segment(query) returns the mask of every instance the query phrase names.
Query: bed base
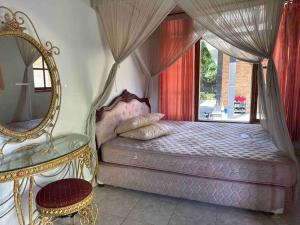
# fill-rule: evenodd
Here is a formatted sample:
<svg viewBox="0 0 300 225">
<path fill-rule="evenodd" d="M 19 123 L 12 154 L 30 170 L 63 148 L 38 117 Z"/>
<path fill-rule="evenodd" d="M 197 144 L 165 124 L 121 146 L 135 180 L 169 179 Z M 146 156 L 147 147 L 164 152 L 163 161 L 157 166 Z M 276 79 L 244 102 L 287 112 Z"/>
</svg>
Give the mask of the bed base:
<svg viewBox="0 0 300 225">
<path fill-rule="evenodd" d="M 276 214 L 281 214 L 284 212 L 289 211 L 292 195 L 290 193 L 290 189 L 284 187 L 268 185 L 247 183 L 221 180 L 191 176 L 168 172 L 120 165 L 101 162 L 100 163 L 97 179 L 100 184 L 105 184 L 117 187 L 141 191 L 173 197 L 199 201 L 214 204 L 241 208 L 258 211 L 269 212 Z"/>
</svg>

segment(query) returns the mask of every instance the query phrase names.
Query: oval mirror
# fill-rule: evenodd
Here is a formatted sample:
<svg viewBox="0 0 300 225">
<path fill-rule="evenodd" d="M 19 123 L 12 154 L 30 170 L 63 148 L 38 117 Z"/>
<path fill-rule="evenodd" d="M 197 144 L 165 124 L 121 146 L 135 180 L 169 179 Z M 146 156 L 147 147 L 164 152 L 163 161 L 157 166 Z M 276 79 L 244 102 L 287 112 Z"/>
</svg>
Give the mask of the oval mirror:
<svg viewBox="0 0 300 225">
<path fill-rule="evenodd" d="M 51 76 L 51 70 L 47 67 L 51 65 L 47 56 L 47 51 L 43 50 L 42 46 L 28 35 L 24 34 L 17 36 L 0 34 L 0 123 L 2 127 L 2 131 L 6 134 L 10 132 L 16 134 L 25 133 L 39 128 L 41 129 L 47 122 L 51 110 L 53 110 L 51 106 L 53 103 L 53 94 L 55 90 L 55 85 L 53 85 L 53 80 Z"/>
</svg>

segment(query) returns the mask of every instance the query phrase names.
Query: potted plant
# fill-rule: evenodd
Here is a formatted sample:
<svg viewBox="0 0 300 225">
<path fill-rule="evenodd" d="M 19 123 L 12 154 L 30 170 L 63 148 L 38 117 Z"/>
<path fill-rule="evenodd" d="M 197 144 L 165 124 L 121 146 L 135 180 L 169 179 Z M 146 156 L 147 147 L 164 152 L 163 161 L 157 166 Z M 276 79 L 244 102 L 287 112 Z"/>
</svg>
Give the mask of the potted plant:
<svg viewBox="0 0 300 225">
<path fill-rule="evenodd" d="M 237 113 L 246 113 L 246 97 L 242 96 L 235 96 L 234 101 L 234 112 Z"/>
</svg>

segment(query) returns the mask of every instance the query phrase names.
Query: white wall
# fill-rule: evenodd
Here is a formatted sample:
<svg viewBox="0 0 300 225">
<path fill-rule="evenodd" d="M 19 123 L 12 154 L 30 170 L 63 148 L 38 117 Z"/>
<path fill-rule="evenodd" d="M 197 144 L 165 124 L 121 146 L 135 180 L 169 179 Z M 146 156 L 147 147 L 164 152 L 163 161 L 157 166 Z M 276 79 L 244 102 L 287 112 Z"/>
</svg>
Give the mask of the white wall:
<svg viewBox="0 0 300 225">
<path fill-rule="evenodd" d="M 49 40 L 60 48 L 61 52 L 59 56 L 55 57 L 61 79 L 62 87 L 62 104 L 60 116 L 54 132 L 55 135 L 63 134 L 73 132 L 83 133 L 87 116 L 92 102 L 103 85 L 110 68 L 113 63 L 113 59 L 108 48 L 101 39 L 102 38 L 98 29 L 98 24 L 95 12 L 89 7 L 90 0 L 0 0 L 0 4 L 16 10 L 24 11 L 31 18 L 37 29 L 40 36 L 43 41 Z M 133 60 L 129 58 L 122 63 L 118 72 L 116 84 L 110 99 L 121 93 L 123 89 L 127 89 L 141 97 L 143 94 L 145 80 L 143 76 L 140 76 L 140 72 L 137 68 Z M 17 224 L 15 215 L 13 212 L 9 217 L 0 220 L 0 224 L 8 224 L 12 225 Z M 11 187 L 0 184 L 0 198 L 9 192 Z"/>
<path fill-rule="evenodd" d="M 159 76 L 156 76 L 152 78 L 151 84 L 149 92 L 150 103 L 151 105 L 151 111 L 154 112 L 159 112 L 159 104 L 158 106 L 159 100 Z"/>
<path fill-rule="evenodd" d="M 61 112 L 55 133 L 58 134 L 72 132 L 70 131 L 83 133 L 87 115 L 91 104 L 102 86 L 112 64 L 113 60 L 109 49 L 101 39 L 96 16 L 95 12 L 90 7 L 89 0 L 28 0 L 24 1 L 18 0 L 0 0 L 0 5 L 4 5 L 14 9 L 23 11 L 28 14 L 33 21 L 37 29 L 40 36 L 43 41 L 49 40 L 61 49 L 61 54 L 55 57 L 59 72 L 62 84 L 62 107 Z M 137 68 L 132 58 L 126 60 L 122 63 L 118 72 L 116 86 L 113 91 L 111 99 L 115 96 L 122 92 L 125 88 L 139 96 L 143 96 L 144 77 L 140 76 L 140 72 Z"/>
</svg>

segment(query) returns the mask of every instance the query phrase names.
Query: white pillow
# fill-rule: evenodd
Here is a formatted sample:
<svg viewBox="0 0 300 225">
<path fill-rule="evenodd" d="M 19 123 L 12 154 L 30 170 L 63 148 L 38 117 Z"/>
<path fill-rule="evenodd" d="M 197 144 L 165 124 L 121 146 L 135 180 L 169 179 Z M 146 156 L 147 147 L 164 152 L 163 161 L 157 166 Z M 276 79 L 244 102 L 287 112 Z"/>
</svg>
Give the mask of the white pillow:
<svg viewBox="0 0 300 225">
<path fill-rule="evenodd" d="M 133 139 L 144 140 L 149 140 L 163 136 L 167 135 L 171 133 L 169 129 L 165 126 L 161 124 L 157 123 L 156 123 L 154 124 L 153 124 L 133 130 L 120 134 L 120 136 Z"/>
<path fill-rule="evenodd" d="M 164 114 L 158 113 L 150 113 L 148 114 L 131 118 L 121 123 L 115 130 L 116 133 L 118 134 L 125 133 L 125 132 L 149 125 L 159 121 L 160 119 L 164 117 Z"/>
</svg>

